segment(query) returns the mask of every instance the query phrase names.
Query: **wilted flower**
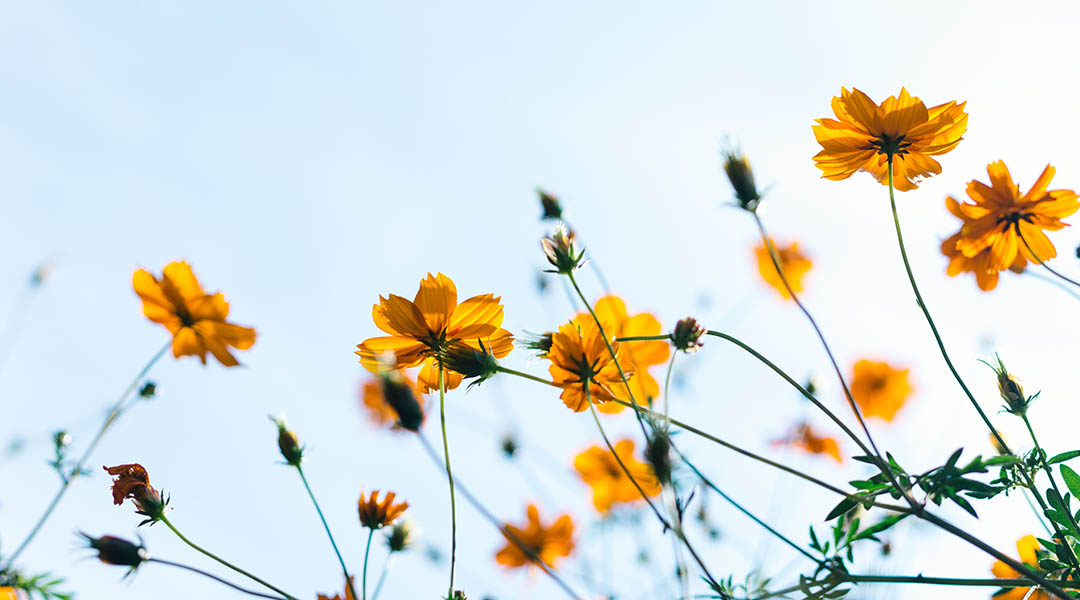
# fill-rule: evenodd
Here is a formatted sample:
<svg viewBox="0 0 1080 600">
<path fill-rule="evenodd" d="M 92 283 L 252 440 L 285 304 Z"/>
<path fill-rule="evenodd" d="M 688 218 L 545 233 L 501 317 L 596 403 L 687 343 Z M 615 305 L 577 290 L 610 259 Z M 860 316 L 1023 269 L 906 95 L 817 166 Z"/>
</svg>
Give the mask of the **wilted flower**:
<svg viewBox="0 0 1080 600">
<path fill-rule="evenodd" d="M 549 371 L 554 383 L 563 388 L 561 398 L 565 405 L 576 413 L 589 408 L 585 386 L 587 381 L 592 403 L 604 403 L 618 396 L 612 386 L 623 386 L 617 367 L 609 352 L 602 336 L 602 331 L 589 315 L 580 315 L 571 322 L 563 325 L 553 336 L 553 345 L 547 356 L 551 363 Z M 624 355 L 623 344 L 612 341 L 616 356 L 622 359 Z M 627 363 L 623 370 L 628 376 L 632 374 Z"/>
<path fill-rule="evenodd" d="M 592 446 L 576 456 L 574 460 L 574 466 L 582 480 L 592 488 L 593 493 L 592 498 L 594 506 L 600 513 L 608 513 L 615 503 L 630 503 L 643 500 L 637 488 L 612 454 L 606 448 Z M 650 466 L 634 457 L 634 442 L 629 439 L 619 440 L 614 446 L 615 451 L 622 463 L 648 496 L 658 496 L 661 491 L 661 485 Z"/>
<path fill-rule="evenodd" d="M 390 530 L 386 535 L 386 540 L 388 548 L 391 553 L 396 552 L 403 552 L 412 544 L 415 536 L 415 526 L 408 520 L 398 520 L 393 525 Z"/>
<path fill-rule="evenodd" d="M 671 334 L 671 340 L 674 347 L 686 353 L 694 353 L 703 346 L 704 342 L 703 338 L 706 333 L 706 329 L 693 317 L 687 317 L 676 322 L 676 324 Z"/>
<path fill-rule="evenodd" d="M 861 360 L 854 365 L 850 389 L 853 398 L 865 417 L 879 417 L 886 421 L 891 421 L 913 391 L 909 378 L 910 369 L 898 369 L 885 362 Z"/>
<path fill-rule="evenodd" d="M 359 344 L 357 352 L 365 368 L 377 374 L 387 368 L 379 362 L 386 353 L 392 353 L 396 358 L 396 367 L 405 368 L 422 364 L 417 383 L 423 392 L 437 391 L 439 387 L 439 363 L 448 347 L 454 343 L 466 344 L 478 350 L 481 339 L 489 352 L 499 359 L 505 356 L 513 349 L 513 335 L 501 327 L 503 319 L 503 308 L 498 297 L 489 294 L 477 295 L 458 304 L 456 286 L 450 278 L 440 273 L 436 277 L 429 273 L 412 301 L 392 294 L 373 307 L 373 320 L 379 329 L 390 335 L 370 338 Z M 448 369 L 444 374 L 445 389 L 454 389 L 462 382 L 461 374 Z"/>
<path fill-rule="evenodd" d="M 756 210 L 761 198 L 755 184 L 753 173 L 749 160 L 740 152 L 730 148 L 723 153 L 723 164 L 725 172 L 734 190 L 737 202 L 740 207 L 752 212 Z"/>
<path fill-rule="evenodd" d="M 947 153 L 956 147 L 966 129 L 968 116 L 964 111 L 965 103 L 950 102 L 929 108 L 902 88 L 898 97 L 889 97 L 879 105 L 858 89 L 842 88 L 840 97 L 833 97 L 832 107 L 836 120 L 829 118 L 818 119 L 813 129 L 816 138 L 823 148 L 814 158 L 816 165 L 823 173 L 822 178 L 842 181 L 858 171 L 867 171 L 883 184 L 888 184 L 887 158 L 893 157 L 894 187 L 901 191 L 916 189 L 918 180 L 941 173 L 941 166 L 932 156 Z"/>
<path fill-rule="evenodd" d="M 562 515 L 549 525 L 541 523 L 538 508 L 530 503 L 527 508 L 527 522 L 521 527 L 506 523 L 504 535 L 507 540 L 506 545 L 498 551 L 495 558 L 497 563 L 510 568 L 515 568 L 542 562 L 549 567 L 554 568 L 556 560 L 570 555 L 574 547 L 573 536 L 574 525 L 569 515 Z"/>
<path fill-rule="evenodd" d="M 86 533 L 80 533 L 90 548 L 98 551 L 98 558 L 105 564 L 131 567 L 132 571 L 150 558 L 143 544 L 137 545 L 124 539 L 107 535 L 96 538 Z"/>
<path fill-rule="evenodd" d="M 277 441 L 280 452 L 287 464 L 298 468 L 302 462 L 304 450 L 299 441 L 295 433 L 287 428 L 283 418 L 270 416 L 270 418 L 277 427 L 278 431 L 278 437 Z"/>
<path fill-rule="evenodd" d="M 555 268 L 554 272 L 564 274 L 570 274 L 584 264 L 585 251 L 583 249 L 579 252 L 575 247 L 575 235 L 568 229 L 564 223 L 558 223 L 553 235 L 541 239 L 541 246 L 550 264 Z"/>
<path fill-rule="evenodd" d="M 163 517 L 168 500 L 163 498 L 161 494 L 150 485 L 148 473 L 140 464 L 124 464 L 112 467 L 102 467 L 110 475 L 115 476 L 112 487 L 112 492 L 114 504 L 121 505 L 125 499 L 131 498 L 137 509 L 136 513 L 148 517 L 138 525 L 156 522 Z"/>
<path fill-rule="evenodd" d="M 379 491 L 375 490 L 365 501 L 365 495 L 361 492 L 358 504 L 359 517 L 362 525 L 371 529 L 377 529 L 394 523 L 409 506 L 408 502 L 392 503 L 397 495 L 393 492 L 388 492 L 383 500 L 379 500 Z"/>
<path fill-rule="evenodd" d="M 812 261 L 799 249 L 797 241 L 783 246 L 773 243 L 773 247 L 776 251 L 780 266 L 783 270 L 783 280 L 777 269 L 767 246 L 762 243 L 755 247 L 755 253 L 758 269 L 762 279 L 780 294 L 785 299 L 791 299 L 791 295 L 784 283 L 785 279 L 793 292 L 798 293 L 803 291 L 803 278 L 812 266 Z"/>
<path fill-rule="evenodd" d="M 137 270 L 133 277 L 133 287 L 142 301 L 144 315 L 149 319 L 166 327 L 173 336 L 172 349 L 174 357 L 189 355 L 198 356 L 205 365 L 208 350 L 222 365 L 230 367 L 240 364 L 229 351 L 230 346 L 244 351 L 255 343 L 256 333 L 254 329 L 233 324 L 226 321 L 229 311 L 229 306 L 222 293 L 206 294 L 186 262 L 173 262 L 165 266 L 161 280 L 144 269 Z"/>
<path fill-rule="evenodd" d="M 535 191 L 537 191 L 542 207 L 543 213 L 540 220 L 562 220 L 562 207 L 557 197 L 539 188 Z"/>
<path fill-rule="evenodd" d="M 1033 588 L 1013 587 L 994 595 L 994 600 L 1052 600 L 1053 596 L 1040 588 Z M 1037 551 L 1041 548 L 1036 536 L 1028 535 L 1017 541 L 1017 548 L 1020 561 L 1035 570 L 1040 571 Z M 991 571 L 995 577 L 1005 579 L 1021 578 L 1025 576 L 1003 561 L 997 560 L 992 567 Z"/>
</svg>

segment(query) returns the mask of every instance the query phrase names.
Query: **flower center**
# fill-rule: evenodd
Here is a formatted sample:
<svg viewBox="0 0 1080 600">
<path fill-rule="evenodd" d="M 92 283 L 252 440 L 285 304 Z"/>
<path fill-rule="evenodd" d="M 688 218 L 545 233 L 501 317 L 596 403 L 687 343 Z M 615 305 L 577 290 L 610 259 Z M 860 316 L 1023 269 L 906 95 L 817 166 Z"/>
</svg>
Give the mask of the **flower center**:
<svg viewBox="0 0 1080 600">
<path fill-rule="evenodd" d="M 871 141 L 870 144 L 871 148 L 876 150 L 880 154 L 884 154 L 888 156 L 901 155 L 907 154 L 907 148 L 912 145 L 910 141 L 905 141 L 903 134 L 894 138 L 886 134 L 880 134 L 878 138 Z"/>
<path fill-rule="evenodd" d="M 1010 227 L 1020 236 L 1019 221 L 1025 221 L 1031 223 L 1033 220 L 1033 215 L 1021 210 L 1017 210 L 999 216 L 996 223 L 1002 225 L 1002 233 L 1007 232 Z"/>
</svg>

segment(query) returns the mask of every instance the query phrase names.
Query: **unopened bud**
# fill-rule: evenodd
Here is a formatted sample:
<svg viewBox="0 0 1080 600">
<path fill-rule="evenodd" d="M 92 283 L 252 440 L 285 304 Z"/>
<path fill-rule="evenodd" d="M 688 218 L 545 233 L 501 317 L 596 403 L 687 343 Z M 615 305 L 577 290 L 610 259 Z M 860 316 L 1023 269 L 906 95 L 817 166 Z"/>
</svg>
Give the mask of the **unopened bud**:
<svg viewBox="0 0 1080 600">
<path fill-rule="evenodd" d="M 479 341 L 480 351 L 466 344 L 458 342 L 450 344 L 444 353 L 443 364 L 447 368 L 462 375 L 466 379 L 475 378 L 470 387 L 477 385 L 494 376 L 498 371 L 499 365 L 494 355 Z"/>
<path fill-rule="evenodd" d="M 389 532 L 386 536 L 387 545 L 390 552 L 403 552 L 413 543 L 415 535 L 415 528 L 411 522 L 407 520 L 398 520 L 391 528 Z"/>
<path fill-rule="evenodd" d="M 423 408 L 417 396 L 415 387 L 408 382 L 399 370 L 387 369 L 378 374 L 378 379 L 384 397 L 387 403 L 396 413 L 398 417 L 398 424 L 401 428 L 418 433 L 424 419 Z"/>
<path fill-rule="evenodd" d="M 1000 395 L 1005 402 L 1005 410 L 1017 416 L 1023 416 L 1027 411 L 1031 403 L 1037 397 L 1038 393 L 1030 397 L 1026 396 L 1017 377 L 1009 373 L 1000 357 L 995 355 L 997 366 L 987 363 L 995 372 Z"/>
<path fill-rule="evenodd" d="M 704 344 L 703 337 L 707 330 L 695 319 L 691 317 L 678 320 L 671 334 L 672 343 L 677 350 L 681 350 L 687 353 L 694 353 Z"/>
<path fill-rule="evenodd" d="M 543 212 L 541 220 L 562 220 L 562 207 L 557 197 L 539 188 L 537 189 Z"/>
<path fill-rule="evenodd" d="M 149 399 L 154 397 L 156 393 L 156 383 L 152 381 L 146 381 L 139 391 L 139 394 L 142 398 Z"/>
<path fill-rule="evenodd" d="M 754 212 L 762 199 L 756 188 L 752 169 L 749 161 L 741 152 L 733 149 L 724 152 L 724 170 L 734 190 L 737 203 L 742 208 Z"/>
<path fill-rule="evenodd" d="M 301 445 L 295 433 L 287 428 L 283 418 L 275 417 L 270 417 L 278 429 L 278 437 L 277 441 L 280 452 L 287 464 L 298 468 L 302 462 L 304 449 Z"/>
<path fill-rule="evenodd" d="M 670 482 L 672 470 L 672 463 L 670 455 L 670 449 L 671 445 L 667 433 L 660 429 L 654 429 L 652 434 L 649 438 L 643 455 L 652 468 L 654 473 L 662 485 Z"/>
<path fill-rule="evenodd" d="M 575 238 L 573 232 L 568 230 L 564 223 L 560 223 L 551 236 L 542 238 L 541 243 L 544 252 L 550 264 L 555 267 L 554 273 L 569 274 L 584 264 L 584 250 L 577 251 L 574 244 Z"/>
<path fill-rule="evenodd" d="M 85 533 L 80 533 L 90 548 L 97 551 L 99 559 L 104 563 L 112 565 L 125 566 L 136 568 L 149 559 L 145 547 L 117 537 L 108 535 L 96 538 Z"/>
</svg>

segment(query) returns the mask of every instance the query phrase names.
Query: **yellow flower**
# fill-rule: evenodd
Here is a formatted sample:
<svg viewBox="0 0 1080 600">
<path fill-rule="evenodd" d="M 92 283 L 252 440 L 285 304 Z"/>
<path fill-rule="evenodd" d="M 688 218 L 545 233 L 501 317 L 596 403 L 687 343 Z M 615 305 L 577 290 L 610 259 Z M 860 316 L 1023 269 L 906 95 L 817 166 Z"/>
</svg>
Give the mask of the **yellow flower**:
<svg viewBox="0 0 1080 600">
<path fill-rule="evenodd" d="M 961 203 L 950 197 L 946 201 L 947 208 L 964 222 L 953 246 L 965 257 L 972 260 L 987 273 L 995 273 L 1007 269 L 1021 269 L 1028 262 L 1046 261 L 1056 256 L 1056 250 L 1044 232 L 1060 230 L 1066 226 L 1062 219 L 1075 213 L 1080 207 L 1077 194 L 1071 190 L 1047 190 L 1056 170 L 1049 164 L 1026 194 L 1021 194 L 1004 162 L 998 161 L 987 166 L 991 186 L 975 180 L 968 183 L 967 193 L 972 203 Z"/>
<path fill-rule="evenodd" d="M 376 490 L 371 493 L 370 497 L 365 500 L 365 495 L 361 493 L 358 505 L 359 517 L 362 525 L 371 529 L 377 529 L 394 523 L 409 506 L 408 502 L 392 503 L 397 495 L 393 492 L 388 492 L 381 502 L 378 497 L 380 492 Z"/>
<path fill-rule="evenodd" d="M 816 165 L 823 173 L 823 178 L 834 180 L 846 179 L 858 171 L 867 171 L 883 184 L 888 182 L 887 156 L 892 155 L 894 160 L 894 185 L 897 190 L 905 191 L 915 189 L 917 180 L 941 173 L 941 166 L 932 156 L 946 153 L 955 148 L 966 129 L 968 116 L 964 111 L 965 103 L 950 102 L 929 108 L 902 88 L 898 97 L 891 96 L 879 105 L 858 89 L 842 88 L 840 97 L 833 97 L 832 108 L 836 119 L 826 118 L 818 119 L 813 133 L 823 149 L 814 158 Z"/>
<path fill-rule="evenodd" d="M 24 598 L 17 589 L 13 587 L 0 587 L 0 600 L 21 600 Z"/>
<path fill-rule="evenodd" d="M 776 445 L 786 445 L 798 448 L 812 454 L 823 454 L 831 457 L 838 462 L 844 462 L 838 442 L 835 438 L 820 435 L 813 430 L 808 423 L 797 424 L 789 435 L 773 442 Z"/>
<path fill-rule="evenodd" d="M 133 276 L 133 287 L 142 301 L 144 315 L 152 321 L 165 326 L 173 336 L 172 348 L 174 357 L 189 355 L 199 356 L 205 365 L 207 350 L 223 365 L 231 367 L 239 364 L 227 347 L 234 347 L 244 351 L 252 346 L 257 336 L 254 329 L 233 324 L 226 321 L 229 311 L 229 306 L 222 293 L 206 294 L 186 262 L 173 262 L 165 266 L 160 280 L 144 269 L 137 270 Z"/>
<path fill-rule="evenodd" d="M 771 240 L 776 251 L 785 277 L 792 290 L 796 293 L 803 291 L 802 279 L 812 266 L 811 260 L 804 254 L 800 250 L 796 241 L 784 246 L 779 245 Z M 755 253 L 759 272 L 765 282 L 771 286 L 785 299 L 791 298 L 773 262 L 766 244 L 762 243 L 755 248 Z"/>
<path fill-rule="evenodd" d="M 885 362 L 879 362 L 867 360 L 860 360 L 854 365 L 850 388 L 853 398 L 865 417 L 879 417 L 887 421 L 891 421 L 913 391 L 909 378 L 910 369 L 898 369 Z"/>
<path fill-rule="evenodd" d="M 380 364 L 380 357 L 387 352 L 395 354 L 397 367 L 405 368 L 423 364 L 416 383 L 423 393 L 438 391 L 438 359 L 451 343 L 460 342 L 480 351 L 482 345 L 497 358 L 505 357 L 513 348 L 513 335 L 502 327 L 503 309 L 499 298 L 489 294 L 477 295 L 458 304 L 456 287 L 451 279 L 440 273 L 435 277 L 429 273 L 422 283 L 413 301 L 393 294 L 386 298 L 380 297 L 380 303 L 373 306 L 373 319 L 377 328 L 390 335 L 370 338 L 359 344 L 356 352 L 367 369 L 377 373 L 384 369 Z M 446 389 L 455 389 L 462 381 L 462 375 L 448 370 L 443 373 Z"/>
<path fill-rule="evenodd" d="M 597 445 L 587 449 L 575 457 L 574 466 L 582 480 L 592 488 L 594 507 L 601 513 L 608 513 L 615 503 L 630 503 L 642 500 L 641 494 L 608 450 Z M 649 465 L 636 459 L 634 455 L 635 443 L 628 438 L 614 444 L 615 451 L 622 463 L 648 496 L 653 497 L 660 494 L 661 486 Z"/>
<path fill-rule="evenodd" d="M 1040 546 L 1035 536 L 1027 535 L 1016 542 L 1020 561 L 1036 570 L 1039 570 L 1036 551 Z M 1052 600 L 1052 595 L 1040 589 L 1036 589 L 1028 595 L 1030 588 L 1018 588 L 1009 589 L 1003 593 L 993 595 L 994 600 Z M 993 565 L 991 571 L 995 577 L 1003 579 L 1019 578 L 1024 576 L 1012 567 L 1002 561 L 998 560 Z"/>
<path fill-rule="evenodd" d="M 948 276 L 955 276 L 966 272 L 974 273 L 978 287 L 986 293 L 995 289 L 999 279 L 999 270 L 990 268 L 990 248 L 986 248 L 970 259 L 955 247 L 960 238 L 962 233 L 958 232 L 941 243 L 941 252 L 950 259 L 946 272 Z M 1019 273 L 1023 272 L 1027 266 L 1027 261 L 1022 254 L 1018 253 L 1015 260 L 1008 268 L 1012 272 Z M 957 214 L 952 207 L 958 205 L 954 199 L 948 198 L 947 203 L 951 212 Z"/>
<path fill-rule="evenodd" d="M 660 396 L 659 382 L 648 371 L 649 367 L 666 363 L 669 358 L 671 350 L 667 340 L 629 342 L 621 345 L 620 363 L 627 374 L 633 396 L 639 404 L 646 405 Z M 630 317 L 623 300 L 611 294 L 595 302 L 594 310 L 605 328 L 609 341 L 622 337 L 661 335 L 662 331 L 661 323 L 650 313 L 640 313 Z M 621 404 L 611 402 L 598 404 L 596 409 L 606 413 L 620 413 L 625 407 Z M 619 378 L 612 388 L 617 398 L 627 401 L 631 400 L 626 393 L 626 387 Z M 590 319 L 590 315 L 582 314 L 581 319 Z"/>
<path fill-rule="evenodd" d="M 520 527 L 507 523 L 504 527 L 509 534 L 504 533 L 508 543 L 496 553 L 496 563 L 512 568 L 535 564 L 536 558 L 549 567 L 554 568 L 556 560 L 570 555 L 574 547 L 573 537 L 574 525 L 569 515 L 562 515 L 549 525 L 543 524 L 540 519 L 538 508 L 530 503 L 527 508 L 527 522 Z M 519 543 L 527 549 L 527 553 L 519 547 Z"/>
<path fill-rule="evenodd" d="M 616 386 L 623 386 L 619 371 L 604 342 L 600 329 L 590 315 L 578 315 L 572 322 L 563 325 L 553 334 L 551 347 L 545 356 L 551 361 L 549 372 L 555 384 L 563 388 L 561 398 L 566 406 L 575 412 L 587 410 L 589 406 L 584 383 L 588 381 L 592 401 L 599 405 L 619 396 Z M 628 377 L 633 373 L 626 359 L 624 345 L 612 341 L 613 348 Z M 615 327 L 610 325 L 603 329 L 612 332 Z"/>
</svg>

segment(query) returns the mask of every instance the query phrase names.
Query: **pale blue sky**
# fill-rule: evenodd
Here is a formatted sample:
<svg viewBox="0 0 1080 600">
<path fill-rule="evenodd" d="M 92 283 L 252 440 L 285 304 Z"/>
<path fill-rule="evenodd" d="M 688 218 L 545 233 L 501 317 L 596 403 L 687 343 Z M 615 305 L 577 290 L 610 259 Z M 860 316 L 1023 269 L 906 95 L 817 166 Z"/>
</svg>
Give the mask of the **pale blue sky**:
<svg viewBox="0 0 1080 600">
<path fill-rule="evenodd" d="M 633 311 L 651 310 L 668 326 L 687 314 L 742 337 L 799 377 L 820 371 L 830 402 L 842 406 L 822 353 L 800 315 L 755 279 L 752 221 L 722 204 L 731 197 L 717 160 L 718 140 L 729 134 L 747 151 L 769 196 L 762 213 L 778 239 L 799 238 L 815 262 L 806 297 L 845 365 L 866 355 L 911 365 L 918 394 L 893 425 L 872 423 L 879 440 L 918 470 L 961 447 L 988 453 L 987 436 L 941 362 L 902 273 L 884 188 L 863 174 L 844 182 L 823 181 L 809 159 L 817 150 L 810 128 L 844 84 L 881 99 L 904 86 L 930 103 L 967 99 L 971 119 L 965 142 L 941 160 L 945 172 L 899 200 L 912 262 L 959 368 L 991 413 L 998 405 L 991 373 L 976 361 L 996 349 L 1040 396 L 1033 418 L 1046 444 L 1061 451 L 1077 446 L 1070 424 L 1075 417 L 1076 300 L 1040 281 L 1006 275 L 993 295 L 980 294 L 970 278 L 947 279 L 937 244 L 957 227 L 942 201 L 1003 158 L 1024 187 L 1050 162 L 1059 168 L 1056 186 L 1079 188 L 1075 8 L 1065 3 L 950 2 L 396 3 L 0 2 L 0 264 L 0 314 L 6 314 L 38 260 L 56 258 L 56 276 L 38 293 L 12 357 L 0 374 L 0 441 L 29 435 L 23 456 L 0 464 L 0 539 L 10 550 L 57 484 L 43 462 L 51 429 L 67 426 L 83 444 L 104 408 L 164 340 L 167 332 L 143 319 L 130 285 L 131 271 L 185 257 L 208 288 L 226 292 L 236 321 L 260 331 L 240 370 L 167 359 L 153 372 L 161 396 L 127 415 L 101 446 L 90 466 L 140 461 L 173 497 L 173 521 L 191 537 L 301 596 L 341 589 L 341 575 L 297 478 L 277 462 L 269 413 L 284 412 L 309 447 L 308 473 L 353 570 L 361 565 L 364 537 L 354 513 L 360 489 L 392 488 L 409 500 L 426 542 L 447 549 L 445 485 L 413 441 L 368 428 L 354 398 L 364 374 L 351 350 L 375 332 L 369 309 L 380 293 L 413 294 L 424 273 L 442 271 L 456 279 L 462 297 L 489 291 L 503 296 L 507 327 L 518 333 L 551 329 L 572 315 L 558 287 L 540 298 L 533 283 L 541 261 L 535 185 L 559 193 L 592 255 Z M 499 516 L 518 521 L 527 499 L 541 500 L 545 514 L 568 511 L 584 529 L 592 516 L 586 488 L 558 474 L 596 435 L 588 416 L 569 413 L 550 390 L 498 378 L 478 390 L 450 396 L 449 419 L 455 471 Z M 688 384 L 672 400 L 675 415 L 840 484 L 863 471 L 778 452 L 767 444 L 806 410 L 786 386 L 746 356 L 715 341 L 682 363 Z M 226 597 L 221 586 L 163 568 L 149 567 L 132 581 L 76 551 L 73 530 L 132 535 L 138 517 L 110 504 L 104 473 L 77 484 L 22 563 L 64 574 L 83 599 Z M 800 542 L 835 502 L 829 495 L 686 437 L 683 444 L 716 480 Z M 460 506 L 459 581 L 472 598 L 553 598 L 557 593 L 544 578 L 502 573 L 491 561 L 500 537 L 467 506 Z M 860 568 L 893 573 L 985 577 L 992 561 L 966 545 L 922 527 L 897 533 L 895 557 L 883 562 L 865 549 Z M 715 498 L 709 499 L 725 536 L 719 545 L 698 540 L 715 572 L 742 577 L 764 553 L 766 572 L 785 582 L 807 566 L 774 543 L 759 553 L 760 531 Z M 985 508 L 979 521 L 947 509 L 958 522 L 1005 550 L 1037 526 L 1021 500 L 1013 498 Z M 445 569 L 415 552 L 398 563 L 382 598 L 434 598 L 445 590 Z M 498 436 L 516 422 L 546 489 L 539 493 L 496 454 Z M 632 558 L 638 542 L 628 537 L 612 542 L 615 573 L 626 573 L 625 599 L 648 587 Z M 161 527 L 141 531 L 155 555 L 206 566 Z M 985 599 L 992 591 L 926 588 L 881 597 Z M 1080 270 L 1072 252 L 1080 237 L 1068 230 L 1054 234 L 1064 272 Z M 547 367 L 518 350 L 507 364 L 541 374 Z M 608 552 L 602 537 L 583 545 L 593 564 Z M 612 431 L 634 433 L 629 415 L 609 421 Z M 566 575 L 581 590 L 583 563 L 571 562 Z M 669 569 L 670 541 L 650 542 Z M 1024 447 L 1018 424 L 993 416 Z M 587 272 L 582 281 L 593 295 L 601 289 Z"/>
</svg>

